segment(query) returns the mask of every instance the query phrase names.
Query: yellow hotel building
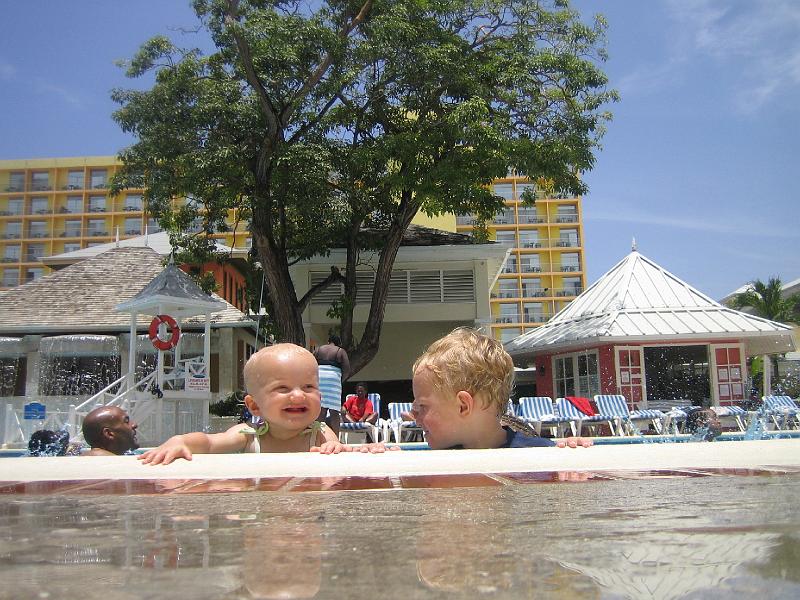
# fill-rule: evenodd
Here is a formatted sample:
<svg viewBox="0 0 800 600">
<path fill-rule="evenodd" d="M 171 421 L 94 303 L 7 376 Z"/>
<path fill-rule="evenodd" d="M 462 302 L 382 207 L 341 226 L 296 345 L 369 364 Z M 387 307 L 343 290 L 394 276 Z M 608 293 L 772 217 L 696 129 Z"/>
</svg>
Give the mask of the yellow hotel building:
<svg viewBox="0 0 800 600">
<path fill-rule="evenodd" d="M 40 257 L 64 253 L 123 238 L 159 231 L 158 223 L 148 215 L 143 200 L 143 190 L 132 189 L 110 198 L 105 190 L 119 163 L 113 156 L 0 161 L 0 289 L 6 289 L 36 279 L 50 270 L 39 261 Z M 535 206 L 524 206 L 520 199 L 524 190 L 535 185 L 523 177 L 509 177 L 493 182 L 494 192 L 505 199 L 506 207 L 489 225 L 490 237 L 510 248 L 509 257 L 491 292 L 492 330 L 497 338 L 506 341 L 545 322 L 585 288 L 583 237 L 580 199 L 543 194 L 538 190 Z M 421 214 L 416 223 L 464 233 L 472 232 L 473 218 L 469 215 L 429 220 Z M 241 227 L 237 232 L 218 236 L 229 246 L 242 248 L 249 247 L 248 231 Z"/>
</svg>

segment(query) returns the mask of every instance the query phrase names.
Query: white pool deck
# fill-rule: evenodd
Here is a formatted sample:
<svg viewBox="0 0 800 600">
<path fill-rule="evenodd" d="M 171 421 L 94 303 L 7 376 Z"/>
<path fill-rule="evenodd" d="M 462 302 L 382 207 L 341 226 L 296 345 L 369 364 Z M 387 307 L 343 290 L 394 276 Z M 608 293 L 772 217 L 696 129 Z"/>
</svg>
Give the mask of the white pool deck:
<svg viewBox="0 0 800 600">
<path fill-rule="evenodd" d="M 380 477 L 482 473 L 487 474 L 574 471 L 652 471 L 679 469 L 765 469 L 800 472 L 800 439 L 672 444 L 598 445 L 588 448 L 544 448 L 425 451 L 393 451 L 382 454 L 344 453 L 337 455 L 319 455 L 315 453 L 281 454 L 195 455 L 192 461 L 180 460 L 166 466 L 147 466 L 132 456 L 108 457 L 21 457 L 0 459 L 0 481 L 17 482 L 113 479 L 120 480 L 145 479 L 214 479 L 297 477 Z"/>
</svg>

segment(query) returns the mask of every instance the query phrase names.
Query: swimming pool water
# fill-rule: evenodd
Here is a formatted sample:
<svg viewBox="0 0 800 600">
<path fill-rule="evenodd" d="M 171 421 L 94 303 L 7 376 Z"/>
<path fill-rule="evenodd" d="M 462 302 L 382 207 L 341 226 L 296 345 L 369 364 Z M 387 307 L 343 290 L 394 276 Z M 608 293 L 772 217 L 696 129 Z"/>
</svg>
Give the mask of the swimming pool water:
<svg viewBox="0 0 800 600">
<path fill-rule="evenodd" d="M 3 574 L 0 598 L 153 598 L 230 599 L 264 597 L 309 598 L 720 598 L 740 594 L 769 598 L 800 598 L 800 512 L 795 508 L 800 491 L 800 473 L 762 472 L 747 477 L 708 473 L 701 477 L 620 473 L 585 479 L 589 474 L 569 473 L 540 483 L 453 489 L 398 489 L 339 492 L 272 492 L 154 495 L 0 494 L 0 563 Z"/>
</svg>

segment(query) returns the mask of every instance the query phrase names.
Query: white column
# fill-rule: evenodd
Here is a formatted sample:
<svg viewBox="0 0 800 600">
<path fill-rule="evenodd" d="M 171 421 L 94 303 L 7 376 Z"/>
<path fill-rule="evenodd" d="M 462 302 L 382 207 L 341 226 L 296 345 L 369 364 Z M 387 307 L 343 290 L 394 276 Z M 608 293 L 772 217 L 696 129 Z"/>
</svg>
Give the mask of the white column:
<svg viewBox="0 0 800 600">
<path fill-rule="evenodd" d="M 206 375 L 208 379 L 209 389 L 210 391 L 210 379 L 211 375 L 210 371 L 211 337 L 211 330 L 210 326 L 211 318 L 211 313 L 208 311 L 205 315 L 204 334 L 204 347 L 203 352 Z"/>
<path fill-rule="evenodd" d="M 135 384 L 135 373 L 137 344 L 137 313 L 135 309 L 133 309 L 131 315 L 130 330 L 129 351 L 128 362 L 127 385 L 129 390 L 133 388 Z"/>
<path fill-rule="evenodd" d="M 772 371 L 771 360 L 769 355 L 763 355 L 763 395 L 766 396 L 772 395 L 771 384 L 771 377 Z"/>
</svg>

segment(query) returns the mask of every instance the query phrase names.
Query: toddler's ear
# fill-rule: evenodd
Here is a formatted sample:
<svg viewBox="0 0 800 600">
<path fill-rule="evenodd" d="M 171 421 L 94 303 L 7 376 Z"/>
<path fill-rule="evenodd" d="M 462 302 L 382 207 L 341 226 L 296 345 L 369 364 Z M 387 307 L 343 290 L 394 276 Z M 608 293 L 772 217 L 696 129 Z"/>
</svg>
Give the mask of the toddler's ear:
<svg viewBox="0 0 800 600">
<path fill-rule="evenodd" d="M 471 414 L 475 408 L 475 399 L 469 392 L 461 390 L 457 393 L 456 398 L 458 405 L 460 416 L 467 416 Z"/>
<path fill-rule="evenodd" d="M 256 415 L 260 415 L 260 410 L 257 404 L 254 399 L 251 395 L 247 394 L 244 398 L 245 405 L 251 414 Z"/>
</svg>

